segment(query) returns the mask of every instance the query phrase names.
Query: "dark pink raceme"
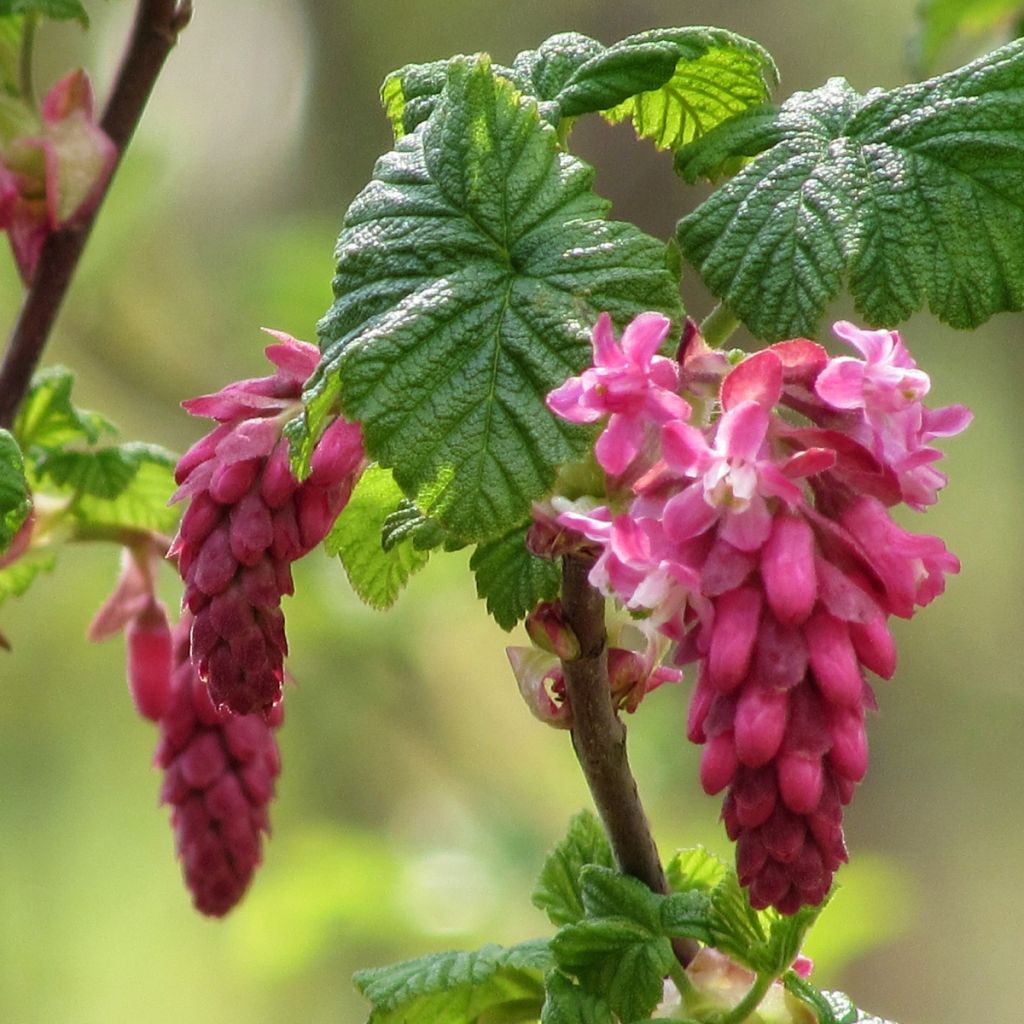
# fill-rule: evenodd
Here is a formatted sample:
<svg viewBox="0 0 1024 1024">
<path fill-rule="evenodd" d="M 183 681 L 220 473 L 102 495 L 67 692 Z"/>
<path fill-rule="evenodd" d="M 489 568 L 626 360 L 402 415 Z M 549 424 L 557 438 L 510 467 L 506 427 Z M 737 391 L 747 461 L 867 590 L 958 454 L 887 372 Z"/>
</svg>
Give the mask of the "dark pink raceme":
<svg viewBox="0 0 1024 1024">
<path fill-rule="evenodd" d="M 272 332 L 279 341 L 265 350 L 277 369 L 272 376 L 235 383 L 217 393 L 183 403 L 189 412 L 214 418 L 220 424 L 191 448 L 179 461 L 176 476 L 180 486 L 175 499 L 191 498 L 171 548 L 186 586 L 184 602 L 194 616 L 190 654 L 214 701 L 240 714 L 271 708 L 280 698 L 287 644 L 280 597 L 293 592 L 290 564 L 321 542 L 348 499 L 365 462 L 360 425 L 338 418 L 326 429 L 312 456 L 310 477 L 300 483 L 291 472 L 287 439 L 282 438 L 282 426 L 301 411 L 301 386 L 318 364 L 319 350 L 289 336 Z"/>
<path fill-rule="evenodd" d="M 166 772 L 160 800 L 170 806 L 178 856 L 196 908 L 205 915 L 221 917 L 242 898 L 261 859 L 263 833 L 269 831 L 268 807 L 282 765 L 273 732 L 283 719 L 280 703 L 266 716 L 257 713 L 241 716 L 215 708 L 189 657 L 189 633 L 193 617 L 186 611 L 174 631 L 173 669 L 170 680 L 168 704 L 159 722 L 160 739 L 155 762 Z"/>
<path fill-rule="evenodd" d="M 604 316 L 594 331 L 594 367 L 550 394 L 548 404 L 555 413 L 576 423 L 608 419 L 594 452 L 606 475 L 607 501 L 554 499 L 539 518 L 549 536 L 555 528 L 575 532 L 578 546 L 600 551 L 589 581 L 675 642 L 675 664 L 698 662 L 698 682 L 690 705 L 688 736 L 703 746 L 700 781 L 709 795 L 724 791 L 723 820 L 736 849 L 738 875 L 754 907 L 790 912 L 822 901 L 847 854 L 842 829 L 843 810 L 868 768 L 865 712 L 876 707 L 866 671 L 889 679 L 895 670 L 896 650 L 886 622 L 891 615 L 908 618 L 944 591 L 945 577 L 960 566 L 938 537 L 910 533 L 894 523 L 888 508 L 901 502 L 920 510 L 933 503 L 946 478 L 933 467 L 940 456 L 930 441 L 964 430 L 971 413 L 960 405 L 930 410 L 922 402 L 930 384 L 895 333 L 835 324 L 836 333 L 865 356 L 830 358 L 823 348 L 803 338 L 781 342 L 732 365 L 690 329 L 679 365 L 654 354 L 670 329 L 668 320 L 648 314 L 633 320 L 617 346 Z"/>
</svg>

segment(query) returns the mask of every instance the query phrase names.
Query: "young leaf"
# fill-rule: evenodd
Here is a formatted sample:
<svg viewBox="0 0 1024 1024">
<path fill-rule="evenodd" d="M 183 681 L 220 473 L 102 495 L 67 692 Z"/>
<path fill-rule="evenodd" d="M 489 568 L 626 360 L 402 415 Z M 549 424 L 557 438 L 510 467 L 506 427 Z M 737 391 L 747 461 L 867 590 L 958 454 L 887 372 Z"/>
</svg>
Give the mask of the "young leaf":
<svg viewBox="0 0 1024 1024">
<path fill-rule="evenodd" d="M 634 62 L 645 62 L 654 48 L 665 48 L 676 57 L 671 74 L 659 84 L 628 92 L 599 107 L 612 124 L 631 118 L 638 137 L 651 138 L 658 148 L 678 149 L 740 112 L 767 102 L 771 88 L 778 84 L 778 71 L 770 55 L 756 43 L 725 30 L 706 28 L 656 29 L 630 37 L 609 48 L 593 68 L 581 68 L 562 101 L 564 114 L 579 106 L 585 86 L 610 77 L 601 73 L 601 66 L 614 67 L 619 75 Z"/>
<path fill-rule="evenodd" d="M 392 606 L 409 578 L 426 564 L 430 552 L 416 549 L 412 536 L 408 536 L 385 549 L 382 539 L 382 531 L 386 522 L 403 500 L 402 492 L 395 483 L 390 472 L 378 466 L 371 466 L 363 474 L 346 507 L 336 521 L 325 542 L 327 553 L 339 556 L 349 580 L 359 597 L 370 606 L 382 610 Z"/>
<path fill-rule="evenodd" d="M 675 894 L 704 895 L 708 901 L 707 919 L 710 944 L 756 972 L 778 974 L 791 965 L 798 953 L 807 931 L 820 912 L 821 907 L 804 907 L 793 915 L 782 915 L 773 910 L 757 911 L 753 909 L 733 870 L 702 847 L 679 852 L 666 869 L 669 882 Z M 699 907 L 692 911 L 695 920 L 699 920 Z"/>
<path fill-rule="evenodd" d="M 533 905 L 546 912 L 552 923 L 558 926 L 577 922 L 585 916 L 580 881 L 581 870 L 588 865 L 597 865 L 611 869 L 614 865 L 611 849 L 602 827 L 595 815 L 588 811 L 581 811 L 571 820 L 567 835 L 548 855 L 532 894 Z"/>
<path fill-rule="evenodd" d="M 608 1004 L 598 996 L 585 991 L 560 972 L 554 971 L 549 973 L 545 980 L 546 996 L 541 1017 L 541 1024 L 615 1024 L 615 1018 Z"/>
<path fill-rule="evenodd" d="M 59 488 L 108 500 L 116 499 L 128 488 L 143 463 L 154 463 L 173 471 L 175 460 L 171 453 L 157 446 L 140 443 L 127 443 L 122 445 L 86 450 L 53 449 L 45 452 L 35 463 L 35 473 L 41 480 L 48 480 Z M 165 504 L 173 488 L 164 497 Z"/>
<path fill-rule="evenodd" d="M 28 484 L 25 478 L 23 457 L 15 439 L 7 430 L 0 429 L 0 552 L 6 550 L 27 516 L 31 508 Z"/>
<path fill-rule="evenodd" d="M 80 0 L 0 0 L 0 16 L 35 13 L 54 20 L 66 20 L 73 19 L 78 20 L 83 27 L 87 28 L 89 24 L 88 14 Z"/>
<path fill-rule="evenodd" d="M 871 323 L 893 325 L 926 304 L 941 319 L 957 327 L 975 327 L 997 312 L 1024 308 L 1024 126 L 1019 115 L 1024 89 L 1024 41 L 1018 41 L 958 70 L 918 85 L 860 96 L 840 79 L 810 93 L 794 95 L 771 117 L 729 121 L 679 154 L 679 171 L 689 179 L 728 156 L 759 154 L 743 171 L 679 224 L 678 238 L 685 256 L 697 267 L 708 286 L 759 338 L 770 340 L 814 334 L 825 307 L 847 278 L 860 313 Z"/>
<path fill-rule="evenodd" d="M 509 1022 L 538 1020 L 544 1000 L 543 975 L 554 965 L 546 940 L 536 940 L 505 948 L 490 944 L 477 951 L 434 954 L 386 967 L 360 971 L 354 977 L 355 986 L 374 1005 L 368 1024 L 476 1024 L 484 1013 L 490 1013 L 491 1019 Z"/>
<path fill-rule="evenodd" d="M 23 451 L 28 452 L 31 448 L 48 449 L 61 447 L 74 440 L 95 444 L 103 433 L 116 433 L 112 423 L 100 414 L 76 408 L 70 399 L 74 379 L 73 372 L 63 367 L 57 366 L 42 371 L 34 377 L 28 393 L 19 410 L 13 431 Z"/>
<path fill-rule="evenodd" d="M 388 552 L 396 545 L 407 539 L 411 541 L 414 548 L 419 551 L 430 551 L 445 544 L 447 540 L 444 529 L 428 518 L 410 501 L 402 496 L 392 512 L 387 515 L 381 530 L 381 543 L 384 551 Z"/>
<path fill-rule="evenodd" d="M 940 52 L 959 34 L 977 36 L 988 33 L 1002 33 L 1004 39 L 1020 34 L 1021 19 L 1024 14 L 1024 4 L 1019 0 L 919 0 L 917 7 L 919 30 L 912 46 L 916 65 L 924 72 L 933 68 Z"/>
<path fill-rule="evenodd" d="M 561 581 L 560 567 L 557 562 L 534 556 L 527 548 L 525 542 L 526 528 L 519 526 L 494 540 L 478 545 L 470 560 L 470 568 L 475 573 L 478 596 L 486 601 L 487 610 L 503 629 L 510 630 L 533 609 L 539 601 L 553 599 L 558 593 Z"/>
<path fill-rule="evenodd" d="M 591 191 L 592 169 L 559 151 L 554 130 L 541 122 L 535 103 L 521 98 L 480 59 L 452 61 L 444 94 L 432 118 L 377 164 L 374 181 L 353 201 L 339 243 L 334 305 L 319 325 L 325 356 L 305 395 L 307 439 L 316 435 L 323 412 L 340 392 L 346 414 L 362 422 L 370 455 L 392 470 L 404 493 L 429 517 L 466 541 L 495 539 L 527 519 L 531 502 L 550 489 L 557 465 L 586 451 L 591 432 L 557 419 L 544 406 L 545 395 L 588 362 L 590 326 L 603 309 L 620 325 L 645 308 L 680 315 L 677 283 L 666 267 L 665 246 L 629 225 L 605 221 L 608 204 Z"/>
<path fill-rule="evenodd" d="M 79 494 L 70 506 L 69 512 L 81 525 L 117 529 L 148 530 L 170 533 L 175 529 L 181 513 L 181 506 L 169 506 L 168 501 L 175 489 L 174 473 L 175 458 L 158 446 L 131 443 L 120 447 L 135 451 L 136 466 L 132 477 L 115 496 L 107 497 L 88 492 Z"/>
<path fill-rule="evenodd" d="M 829 991 L 820 991 L 808 981 L 800 977 L 792 970 L 784 975 L 783 981 L 786 989 L 811 1008 L 817 1016 L 819 1024 L 892 1024 L 892 1022 L 858 1009 L 844 993 Z"/>
<path fill-rule="evenodd" d="M 50 550 L 31 549 L 6 568 L 0 569 L 0 605 L 9 597 L 17 597 L 25 593 L 40 573 L 52 571 L 56 563 L 56 555 Z"/>
</svg>

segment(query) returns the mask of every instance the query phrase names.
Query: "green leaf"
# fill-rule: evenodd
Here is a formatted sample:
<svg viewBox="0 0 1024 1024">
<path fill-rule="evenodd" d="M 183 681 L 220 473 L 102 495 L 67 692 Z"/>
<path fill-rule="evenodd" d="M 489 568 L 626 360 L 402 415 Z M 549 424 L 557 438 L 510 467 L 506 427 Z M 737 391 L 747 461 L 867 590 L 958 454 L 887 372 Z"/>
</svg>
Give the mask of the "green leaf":
<svg viewBox="0 0 1024 1024">
<path fill-rule="evenodd" d="M 91 493 L 82 493 L 71 503 L 70 512 L 80 525 L 114 529 L 147 530 L 170 533 L 175 530 L 181 513 L 180 506 L 168 506 L 168 501 L 175 489 L 173 456 L 157 446 L 131 443 L 124 445 L 122 449 L 134 450 L 137 461 L 135 472 L 123 488 L 114 497 L 104 497 Z"/>
<path fill-rule="evenodd" d="M 133 442 L 122 445 L 86 450 L 53 449 L 45 452 L 35 463 L 35 473 L 41 480 L 48 480 L 60 488 L 113 501 L 126 491 L 144 463 L 154 464 L 168 470 L 167 478 L 170 489 L 162 496 L 164 505 L 173 491 L 172 478 L 176 458 L 167 450 L 154 445 Z"/>
<path fill-rule="evenodd" d="M 17 124 L 21 116 L 20 110 L 9 125 L 8 103 L 13 111 L 19 108 L 25 109 L 20 100 L 19 68 L 24 22 L 20 16 L 0 16 L 0 139 L 10 139 L 15 132 L 8 130 Z"/>
<path fill-rule="evenodd" d="M 956 327 L 975 327 L 997 312 L 1024 308 L 1024 125 L 1019 116 L 1024 97 L 1024 41 L 1015 42 L 961 69 L 917 85 L 861 96 L 838 78 L 814 92 L 794 95 L 772 117 L 728 121 L 680 155 L 680 172 L 689 179 L 727 154 L 747 156 L 764 149 L 745 169 L 678 225 L 679 245 L 712 290 L 760 339 L 769 340 L 815 334 L 825 308 L 847 279 L 861 315 L 872 324 L 894 325 L 926 304 L 938 317 Z"/>
<path fill-rule="evenodd" d="M 31 503 L 28 484 L 25 477 L 23 457 L 15 439 L 7 430 L 0 429 L 0 552 L 5 551 L 31 510 Z"/>
<path fill-rule="evenodd" d="M 494 76 L 485 59 L 453 61 L 445 92 L 433 117 L 377 164 L 374 181 L 353 201 L 339 241 L 334 305 L 319 325 L 325 356 L 306 393 L 305 453 L 339 393 L 346 414 L 363 422 L 367 447 L 423 512 L 464 541 L 485 540 L 501 536 L 528 518 L 531 502 L 549 492 L 558 464 L 584 454 L 592 432 L 554 417 L 543 403 L 548 392 L 588 364 L 590 329 L 603 309 L 621 326 L 641 310 L 654 309 L 680 316 L 677 280 L 667 271 L 665 246 L 629 225 L 605 221 L 609 203 L 592 193 L 592 169 L 559 151 L 554 130 L 541 122 L 534 102 L 520 98 L 508 82 Z"/>
<path fill-rule="evenodd" d="M 475 573 L 478 596 L 486 601 L 487 610 L 503 629 L 510 630 L 533 609 L 539 601 L 553 599 L 558 593 L 561 581 L 561 572 L 558 562 L 534 556 L 527 548 L 525 542 L 527 527 L 519 526 L 493 541 L 478 545 L 470 560 L 470 569 Z"/>
<path fill-rule="evenodd" d="M 661 998 L 663 979 L 670 969 L 675 959 L 670 940 L 628 917 L 602 917 L 564 926 L 550 944 L 560 968 L 577 976 L 584 990 L 603 999 L 622 1020 L 634 1021 L 649 1016 Z"/>
<path fill-rule="evenodd" d="M 536 907 L 546 912 L 552 923 L 558 926 L 577 922 L 585 916 L 580 880 L 581 870 L 588 865 L 599 865 L 611 869 L 614 865 L 611 849 L 602 827 L 595 815 L 588 811 L 581 811 L 571 819 L 567 835 L 548 855 L 532 894 L 532 901 Z"/>
<path fill-rule="evenodd" d="M 589 80 L 614 81 L 617 75 L 624 74 L 623 86 L 633 66 L 656 62 L 658 50 L 673 58 L 670 74 L 654 85 L 624 91 L 621 97 L 606 93 L 611 102 L 600 104 L 606 118 L 614 124 L 630 118 L 639 137 L 651 138 L 658 148 L 679 149 L 735 115 L 767 102 L 771 88 L 778 84 L 778 71 L 770 55 L 760 45 L 725 30 L 705 28 L 657 29 L 632 36 L 609 48 L 595 67 L 596 75 L 585 67 L 578 74 L 580 86 Z M 613 75 L 601 75 L 601 65 L 616 69 Z M 562 108 L 566 113 L 580 105 L 578 101 L 567 108 L 567 95 Z"/>
<path fill-rule="evenodd" d="M 56 556 L 53 551 L 42 549 L 31 549 L 9 566 L 0 570 L 0 604 L 10 597 L 17 597 L 25 593 L 40 573 L 51 571 L 56 563 Z"/>
<path fill-rule="evenodd" d="M 555 971 L 549 973 L 545 980 L 546 996 L 541 1018 L 541 1024 L 615 1024 L 615 1018 L 610 1008 L 604 1000 L 593 994 L 585 991 L 560 972 Z"/>
<path fill-rule="evenodd" d="M 1024 5 L 1020 0 L 919 0 L 917 7 L 919 30 L 912 44 L 912 52 L 916 66 L 924 72 L 933 68 L 941 51 L 961 34 L 973 37 L 989 34 L 1002 34 L 1004 39 L 1020 34 Z"/>
<path fill-rule="evenodd" d="M 98 413 L 77 409 L 70 400 L 75 375 L 69 370 L 58 365 L 41 372 L 34 377 L 28 393 L 19 410 L 14 427 L 14 434 L 25 453 L 33 448 L 48 449 L 61 447 L 72 441 L 84 441 L 90 444 L 95 444 L 103 433 L 116 433 L 112 423 Z"/>
<path fill-rule="evenodd" d="M 706 894 L 713 890 L 726 876 L 728 869 L 722 861 L 702 846 L 678 851 L 666 868 L 666 876 L 672 892 L 683 893 L 694 891 Z"/>
<path fill-rule="evenodd" d="M 354 977 L 355 986 L 374 1005 L 368 1024 L 476 1024 L 482 1020 L 507 1022 L 537 1020 L 544 1000 L 543 976 L 553 965 L 547 940 L 535 940 L 506 948 L 490 945 L 474 952 L 453 952 L 434 954 L 391 966 L 360 971 Z"/>
<path fill-rule="evenodd" d="M 789 971 L 783 978 L 785 988 L 814 1010 L 818 1018 L 818 1024 L 892 1024 L 892 1022 L 858 1009 L 844 993 L 830 991 L 820 991 L 808 981 Z"/>
<path fill-rule="evenodd" d="M 392 606 L 409 578 L 426 564 L 430 552 L 417 549 L 412 535 L 406 536 L 387 548 L 383 545 L 382 534 L 385 524 L 404 499 L 390 472 L 378 466 L 371 466 L 364 472 L 347 505 L 337 519 L 325 542 L 327 553 L 339 556 L 353 589 L 364 602 L 377 609 L 386 609 Z"/>
<path fill-rule="evenodd" d="M 78 0 L 0 0 L 0 16 L 24 14 L 38 14 L 54 20 L 63 20 L 76 19 L 86 29 L 89 25 L 89 17 L 82 3 Z"/>
</svg>

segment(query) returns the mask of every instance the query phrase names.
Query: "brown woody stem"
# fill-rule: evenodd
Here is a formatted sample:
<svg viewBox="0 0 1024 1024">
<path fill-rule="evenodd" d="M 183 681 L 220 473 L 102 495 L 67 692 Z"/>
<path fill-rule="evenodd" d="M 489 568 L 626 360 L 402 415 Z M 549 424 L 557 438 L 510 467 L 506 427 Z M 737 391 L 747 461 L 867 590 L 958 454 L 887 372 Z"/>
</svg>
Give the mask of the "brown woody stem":
<svg viewBox="0 0 1024 1024">
<path fill-rule="evenodd" d="M 0 426 L 9 428 L 23 399 L 47 341 L 102 201 L 82 222 L 54 232 L 46 239 L 35 274 L 13 328 L 0 370 Z M 134 132 L 163 64 L 192 13 L 191 0 L 140 0 L 125 55 L 100 124 L 117 148 L 119 163 Z"/>
<path fill-rule="evenodd" d="M 628 760 L 626 748 L 626 730 L 612 703 L 607 670 L 607 639 L 604 617 L 604 599 L 587 581 L 594 559 L 572 554 L 564 558 L 562 601 L 565 618 L 580 642 L 580 656 L 562 664 L 566 690 L 572 713 L 572 744 L 607 833 L 619 870 L 640 880 L 656 893 L 668 893 L 668 884 Z M 677 939 L 674 943 L 677 955 L 684 966 L 693 958 L 699 946 L 690 939 Z"/>
</svg>

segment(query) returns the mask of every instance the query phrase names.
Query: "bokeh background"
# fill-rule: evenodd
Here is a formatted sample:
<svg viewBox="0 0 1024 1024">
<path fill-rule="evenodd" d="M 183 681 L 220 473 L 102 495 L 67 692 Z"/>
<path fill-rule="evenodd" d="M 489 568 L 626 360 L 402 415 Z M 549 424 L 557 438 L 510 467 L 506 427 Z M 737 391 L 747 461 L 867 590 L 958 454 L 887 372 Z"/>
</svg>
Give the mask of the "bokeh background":
<svg viewBox="0 0 1024 1024">
<path fill-rule="evenodd" d="M 502 650 L 509 641 L 478 606 L 463 554 L 436 557 L 388 615 L 361 608 L 338 565 L 317 554 L 297 568 L 298 596 L 287 601 L 294 679 L 281 741 L 285 762 L 265 864 L 245 903 L 222 923 L 196 916 L 181 883 L 151 761 L 155 731 L 134 715 L 125 691 L 120 644 L 87 646 L 83 630 L 117 573 L 116 551 L 81 548 L 0 615 L 14 652 L 0 655 L 0 1020 L 14 1024 L 361 1022 L 365 1011 L 349 980 L 354 969 L 435 950 L 544 935 L 548 925 L 527 899 L 534 875 L 571 814 L 589 802 L 565 735 L 537 726 L 520 703 Z M 684 23 L 729 26 L 766 44 L 783 70 L 781 97 L 843 74 L 860 90 L 908 81 L 913 0 L 525 1 L 494 6 L 473 1 L 197 0 L 195 18 L 172 57 L 100 220 L 45 361 L 76 368 L 78 401 L 117 419 L 127 436 L 183 449 L 206 428 L 181 413 L 179 400 L 264 371 L 262 324 L 309 338 L 328 303 L 333 244 L 345 208 L 391 141 L 376 91 L 386 72 L 404 63 L 487 49 L 499 61 L 571 27 L 608 42 L 649 27 Z M 951 487 L 918 528 L 943 535 L 965 564 L 945 598 L 898 628 L 902 664 L 871 726 L 873 766 L 847 819 L 852 864 L 840 873 L 843 886 L 811 943 L 820 983 L 847 989 L 861 1005 L 906 1024 L 1017 1021 L 1024 998 L 1019 926 L 1024 917 L 1024 694 L 1019 671 L 1022 637 L 1022 317 L 1003 315 L 972 334 L 956 334 L 921 314 L 904 327 L 905 339 L 933 378 L 935 402 L 966 401 L 978 415 L 969 433 L 947 445 Z M 634 766 L 663 851 L 700 841 L 729 857 L 715 801 L 702 796 L 683 726 L 690 682 L 655 693 L 629 725 Z M 668 157 L 596 122 L 575 131 L 573 150 L 598 164 L 598 189 L 614 199 L 614 214 L 665 238 L 697 197 L 674 180 Z M 105 96 L 133 5 L 92 2 L 93 30 L 48 26 L 41 35 L 40 85 L 74 63 L 86 63 Z M 0 321 L 13 319 L 20 291 L 7 252 L 0 253 Z M 685 295 L 697 317 L 711 306 L 692 274 Z M 944 68 L 975 54 L 981 43 L 966 41 L 944 55 Z"/>
</svg>

